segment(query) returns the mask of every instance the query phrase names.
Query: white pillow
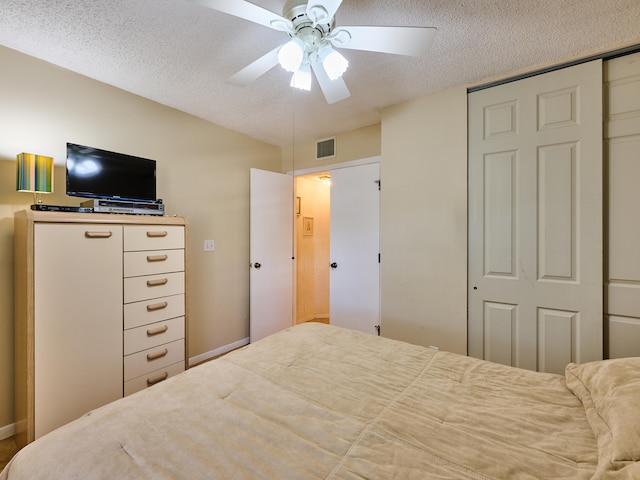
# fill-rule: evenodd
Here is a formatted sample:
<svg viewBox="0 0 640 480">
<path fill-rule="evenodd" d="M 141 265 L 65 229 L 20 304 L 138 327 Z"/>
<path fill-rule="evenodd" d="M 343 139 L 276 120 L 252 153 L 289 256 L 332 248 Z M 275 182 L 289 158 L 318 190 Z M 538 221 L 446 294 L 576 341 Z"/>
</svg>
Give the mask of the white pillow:
<svg viewBox="0 0 640 480">
<path fill-rule="evenodd" d="M 634 462 L 640 460 L 640 357 L 626 358 L 592 362 L 583 364 L 569 364 L 565 370 L 566 383 L 573 393 L 582 401 L 589 421 L 598 442 L 600 460 L 612 462 Z"/>
</svg>

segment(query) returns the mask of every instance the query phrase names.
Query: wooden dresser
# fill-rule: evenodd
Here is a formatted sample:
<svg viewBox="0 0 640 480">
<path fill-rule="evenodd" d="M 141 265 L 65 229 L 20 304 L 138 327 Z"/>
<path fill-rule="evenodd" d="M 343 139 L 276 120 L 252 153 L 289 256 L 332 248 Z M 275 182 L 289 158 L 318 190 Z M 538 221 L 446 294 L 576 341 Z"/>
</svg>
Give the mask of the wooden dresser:
<svg viewBox="0 0 640 480">
<path fill-rule="evenodd" d="M 16 212 L 14 219 L 15 289 L 15 406 L 16 442 L 22 446 L 95 408 L 161 381 L 187 368 L 186 339 L 186 221 L 181 217 L 27 211 Z"/>
</svg>

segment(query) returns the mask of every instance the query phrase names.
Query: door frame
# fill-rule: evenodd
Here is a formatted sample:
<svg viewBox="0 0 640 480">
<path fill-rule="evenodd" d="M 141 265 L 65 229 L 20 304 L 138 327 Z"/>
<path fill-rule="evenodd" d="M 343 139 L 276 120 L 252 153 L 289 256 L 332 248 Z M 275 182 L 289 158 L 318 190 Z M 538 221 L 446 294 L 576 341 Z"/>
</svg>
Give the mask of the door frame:
<svg viewBox="0 0 640 480">
<path fill-rule="evenodd" d="M 320 166 L 297 170 L 297 169 L 287 171 L 286 175 L 292 175 L 295 177 L 324 172 L 337 169 L 376 163 L 381 163 L 381 156 L 373 156 L 355 160 Z"/>
</svg>

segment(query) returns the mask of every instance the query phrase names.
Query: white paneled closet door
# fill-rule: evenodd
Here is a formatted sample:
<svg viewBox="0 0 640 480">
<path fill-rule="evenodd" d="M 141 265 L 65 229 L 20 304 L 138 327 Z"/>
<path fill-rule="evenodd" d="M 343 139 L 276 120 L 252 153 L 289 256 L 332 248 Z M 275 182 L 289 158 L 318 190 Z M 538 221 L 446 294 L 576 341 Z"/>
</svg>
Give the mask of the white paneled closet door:
<svg viewBox="0 0 640 480">
<path fill-rule="evenodd" d="M 605 132 L 607 160 L 607 244 L 606 283 L 607 301 L 605 307 L 608 335 L 608 358 L 615 358 L 640 355 L 640 223 L 637 218 L 640 200 L 640 52 L 610 60 L 605 63 L 605 85 L 607 112 L 607 119 Z"/>
<path fill-rule="evenodd" d="M 469 270 L 468 301 L 469 355 L 532 370 L 561 373 L 568 362 L 584 362 L 602 358 L 603 311 L 602 174 L 602 62 L 598 60 L 475 92 L 469 94 Z"/>
</svg>

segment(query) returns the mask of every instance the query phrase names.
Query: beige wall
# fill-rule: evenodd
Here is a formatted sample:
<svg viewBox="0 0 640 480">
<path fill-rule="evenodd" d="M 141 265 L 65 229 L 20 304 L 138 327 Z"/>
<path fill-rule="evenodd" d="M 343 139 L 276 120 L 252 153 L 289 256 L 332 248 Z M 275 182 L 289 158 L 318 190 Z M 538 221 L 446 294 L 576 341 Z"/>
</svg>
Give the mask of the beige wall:
<svg viewBox="0 0 640 480">
<path fill-rule="evenodd" d="M 381 248 L 382 327 L 384 335 L 464 353 L 466 346 L 466 91 L 462 88 L 385 109 L 382 123 L 337 135 L 337 157 L 326 161 L 315 161 L 315 141 L 280 149 L 1 47 L 0 62 L 7 71 L 22 74 L 0 76 L 0 317 L 0 428 L 13 422 L 13 277 L 13 212 L 29 206 L 32 196 L 15 192 L 15 155 L 22 151 L 52 155 L 61 161 L 67 140 L 158 160 L 158 196 L 164 199 L 169 213 L 187 217 L 189 224 L 189 272 L 190 358 L 238 341 L 248 336 L 249 167 L 287 171 L 327 166 L 382 155 Z M 79 199 L 64 196 L 64 168 L 56 167 L 55 194 L 44 198 L 45 203 L 78 205 Z M 202 252 L 203 239 L 215 239 L 215 252 Z M 316 314 L 323 306 L 315 305 Z"/>
<path fill-rule="evenodd" d="M 385 109 L 382 116 L 381 203 L 381 323 L 384 336 L 424 345 L 431 345 L 453 352 L 466 354 L 467 198 L 467 114 L 466 89 L 462 87 Z"/>
<path fill-rule="evenodd" d="M 294 147 L 289 146 L 282 149 L 282 171 L 287 172 L 323 167 L 371 157 L 379 156 L 381 151 L 381 124 L 377 124 L 347 132 L 336 134 L 336 157 L 322 160 L 316 160 L 316 141 L 296 143 Z"/>
<path fill-rule="evenodd" d="M 315 161 L 315 142 L 295 145 L 295 171 L 320 167 L 381 155 L 381 177 L 382 181 L 380 222 L 381 238 L 381 323 L 384 336 L 464 354 L 467 348 L 466 302 L 467 286 L 467 94 L 465 86 L 387 108 L 383 112 L 381 124 L 337 135 L 337 158 L 323 161 Z M 283 149 L 283 170 L 291 170 L 292 149 Z"/>
<path fill-rule="evenodd" d="M 67 141 L 155 159 L 158 163 L 158 196 L 164 199 L 169 214 L 184 216 L 188 221 L 189 356 L 194 357 L 248 337 L 249 231 L 249 167 L 278 171 L 282 168 L 281 149 L 149 101 L 4 48 L 0 48 L 0 63 L 3 73 L 0 79 L 0 429 L 13 422 L 13 212 L 27 207 L 33 201 L 30 194 L 15 192 L 15 155 L 23 151 L 55 156 L 57 161 L 63 161 Z M 81 200 L 64 196 L 64 167 L 56 167 L 55 195 L 44 198 L 44 203 L 77 205 Z M 215 252 L 203 253 L 203 239 L 215 239 Z"/>
</svg>

